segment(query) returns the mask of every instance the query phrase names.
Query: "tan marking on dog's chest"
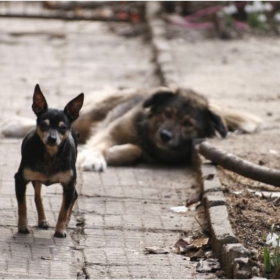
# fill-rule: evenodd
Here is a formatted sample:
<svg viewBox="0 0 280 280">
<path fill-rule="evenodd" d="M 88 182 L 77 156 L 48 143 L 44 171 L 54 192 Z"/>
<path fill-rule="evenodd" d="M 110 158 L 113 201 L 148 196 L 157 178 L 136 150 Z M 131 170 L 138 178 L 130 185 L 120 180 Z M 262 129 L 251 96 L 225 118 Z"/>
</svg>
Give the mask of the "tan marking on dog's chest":
<svg viewBox="0 0 280 280">
<path fill-rule="evenodd" d="M 45 146 L 48 153 L 52 156 L 57 153 L 58 147 L 56 146 L 49 146 L 47 145 Z"/>
<path fill-rule="evenodd" d="M 65 171 L 56 173 L 56 174 L 49 176 L 46 175 L 46 174 L 36 171 L 34 171 L 29 168 L 25 168 L 23 172 L 24 179 L 28 181 L 38 181 L 42 182 L 61 183 L 68 183 L 71 179 L 73 175 L 73 169 Z"/>
</svg>

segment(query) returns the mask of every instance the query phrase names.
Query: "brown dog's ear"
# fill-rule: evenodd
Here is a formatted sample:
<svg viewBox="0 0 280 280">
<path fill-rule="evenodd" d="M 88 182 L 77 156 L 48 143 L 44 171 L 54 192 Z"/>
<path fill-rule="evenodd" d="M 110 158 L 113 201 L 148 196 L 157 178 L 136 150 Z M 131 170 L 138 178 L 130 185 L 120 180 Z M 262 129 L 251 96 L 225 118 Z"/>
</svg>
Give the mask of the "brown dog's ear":
<svg viewBox="0 0 280 280">
<path fill-rule="evenodd" d="M 84 98 L 84 94 L 82 93 L 68 103 L 64 109 L 64 112 L 67 116 L 71 122 L 75 120 L 79 117 L 79 112 L 83 105 Z"/>
<path fill-rule="evenodd" d="M 214 130 L 215 130 L 224 138 L 226 137 L 227 133 L 227 129 L 221 117 L 218 115 L 214 113 L 210 110 L 208 110 L 208 114 L 210 121 L 213 126 Z"/>
<path fill-rule="evenodd" d="M 33 101 L 32 108 L 35 114 L 38 115 L 48 110 L 48 105 L 44 96 L 38 84 L 36 84 L 33 97 Z"/>
<path fill-rule="evenodd" d="M 176 95 L 171 91 L 159 91 L 157 92 L 148 98 L 144 101 L 143 106 L 145 108 L 152 107 L 152 109 L 164 103 L 171 98 L 172 98 Z"/>
</svg>

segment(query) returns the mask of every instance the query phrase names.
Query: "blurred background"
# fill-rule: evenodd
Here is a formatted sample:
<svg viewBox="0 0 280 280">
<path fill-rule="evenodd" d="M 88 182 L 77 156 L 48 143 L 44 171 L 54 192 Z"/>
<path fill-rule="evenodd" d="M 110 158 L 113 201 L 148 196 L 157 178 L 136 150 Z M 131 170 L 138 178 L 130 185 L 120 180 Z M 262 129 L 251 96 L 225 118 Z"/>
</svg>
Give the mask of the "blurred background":
<svg viewBox="0 0 280 280">
<path fill-rule="evenodd" d="M 132 88 L 157 86 L 161 84 L 154 59 L 149 30 L 146 21 L 146 10 L 147 2 L 139 1 L 31 1 L 16 1 L 10 2 L 0 1 L 0 61 L 1 109 L 5 118 L 9 118 L 12 112 L 18 115 L 33 117 L 30 107 L 34 86 L 38 82 L 53 106 L 63 106 L 67 100 L 81 92 L 88 93 L 109 88 Z M 229 83 L 233 88 L 237 83 L 244 91 L 244 81 L 239 83 L 234 62 L 238 57 L 242 61 L 252 54 L 251 62 L 257 57 L 257 63 L 242 75 L 246 81 L 251 80 L 255 74 L 251 68 L 264 67 L 264 72 L 275 65 L 265 65 L 263 59 L 255 48 L 261 44 L 252 40 L 266 39 L 261 47 L 264 53 L 271 53 L 271 57 L 275 56 L 272 44 L 276 49 L 278 42 L 280 17 L 279 2 L 219 1 L 161 1 L 161 13 L 157 16 L 164 19 L 166 24 L 166 36 L 170 41 L 173 51 L 172 55 L 182 77 L 182 85 L 193 88 L 205 94 L 213 91 L 219 97 L 227 94 L 228 103 L 231 104 L 227 89 Z M 217 67 L 228 67 L 232 64 L 232 71 L 226 73 Z M 251 84 L 256 84 L 256 88 L 261 88 L 257 79 Z M 223 42 L 232 41 L 231 46 Z M 231 90 L 239 92 L 239 88 Z M 249 66 L 247 61 L 243 66 Z M 206 44 L 213 44 L 209 48 Z M 268 52 L 265 47 L 270 47 Z M 214 67 L 206 71 L 210 66 Z"/>
</svg>

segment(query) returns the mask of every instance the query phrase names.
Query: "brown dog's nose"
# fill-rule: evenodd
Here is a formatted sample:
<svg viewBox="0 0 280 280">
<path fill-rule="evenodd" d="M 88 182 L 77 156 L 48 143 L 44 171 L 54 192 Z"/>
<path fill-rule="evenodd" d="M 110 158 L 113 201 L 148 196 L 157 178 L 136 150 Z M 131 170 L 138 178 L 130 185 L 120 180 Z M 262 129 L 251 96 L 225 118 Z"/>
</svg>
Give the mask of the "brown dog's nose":
<svg viewBox="0 0 280 280">
<path fill-rule="evenodd" d="M 162 142 L 166 143 L 170 141 L 173 137 L 172 131 L 171 133 L 169 130 L 164 129 L 164 130 L 161 131 L 160 135 Z"/>
</svg>

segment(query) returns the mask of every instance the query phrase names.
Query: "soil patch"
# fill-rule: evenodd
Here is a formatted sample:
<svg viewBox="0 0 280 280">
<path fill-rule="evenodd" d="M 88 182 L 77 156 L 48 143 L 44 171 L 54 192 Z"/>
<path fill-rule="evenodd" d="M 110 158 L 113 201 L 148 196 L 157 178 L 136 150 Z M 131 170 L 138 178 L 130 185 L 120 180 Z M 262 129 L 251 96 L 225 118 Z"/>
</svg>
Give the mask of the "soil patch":
<svg viewBox="0 0 280 280">
<path fill-rule="evenodd" d="M 263 250 L 266 245 L 265 240 L 273 224 L 275 225 L 275 233 L 280 234 L 280 222 L 279 209 L 280 205 L 278 196 L 280 188 L 268 185 L 248 179 L 242 176 L 219 167 L 218 168 L 218 173 L 226 199 L 229 217 L 234 233 L 242 244 L 250 251 L 260 270 L 260 276 L 269 277 L 264 271 L 263 260 Z M 226 151 L 232 153 L 251 162 L 271 168 L 279 169 L 280 155 L 277 149 L 276 131 L 263 131 L 258 134 L 252 135 L 241 135 L 225 140 L 227 141 L 212 140 L 211 143 Z M 251 140 L 254 140 L 254 144 L 250 145 Z M 266 142 L 265 138 L 270 140 Z"/>
</svg>

